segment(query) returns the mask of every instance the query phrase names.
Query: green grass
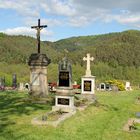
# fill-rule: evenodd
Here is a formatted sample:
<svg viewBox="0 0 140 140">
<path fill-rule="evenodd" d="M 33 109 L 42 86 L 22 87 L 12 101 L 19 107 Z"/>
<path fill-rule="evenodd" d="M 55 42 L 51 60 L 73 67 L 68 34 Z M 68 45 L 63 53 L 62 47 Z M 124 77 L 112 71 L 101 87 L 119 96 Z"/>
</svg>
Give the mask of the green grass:
<svg viewBox="0 0 140 140">
<path fill-rule="evenodd" d="M 49 126 L 35 126 L 31 124 L 31 119 L 51 110 L 51 106 L 49 105 L 33 104 L 22 101 L 25 97 L 26 99 L 28 95 L 26 93 L 4 92 L 0 92 L 0 140 L 140 140 L 140 130 L 132 132 L 124 132 L 122 129 L 125 123 L 127 122 L 128 118 L 135 117 L 135 112 L 140 112 L 140 105 L 136 103 L 136 98 L 140 95 L 140 91 L 134 91 L 130 92 L 111 93 L 97 93 L 96 95 L 98 100 L 101 105 L 97 107 L 91 104 L 85 111 L 78 112 L 73 116 L 62 123 L 56 128 Z"/>
</svg>

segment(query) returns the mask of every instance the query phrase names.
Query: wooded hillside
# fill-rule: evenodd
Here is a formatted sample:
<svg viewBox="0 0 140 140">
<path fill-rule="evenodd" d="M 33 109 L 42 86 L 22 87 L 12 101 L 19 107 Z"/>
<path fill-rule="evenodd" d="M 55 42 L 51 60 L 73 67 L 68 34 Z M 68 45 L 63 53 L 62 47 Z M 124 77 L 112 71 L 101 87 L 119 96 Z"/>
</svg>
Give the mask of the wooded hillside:
<svg viewBox="0 0 140 140">
<path fill-rule="evenodd" d="M 101 35 L 89 36 L 71 37 L 73 38 L 64 39 L 54 42 L 41 42 L 41 52 L 46 53 L 49 58 L 51 58 L 52 62 L 48 68 L 50 73 L 49 80 L 52 81 L 57 80 L 57 64 L 60 59 L 64 56 L 64 49 L 69 51 L 67 55 L 72 62 L 73 66 L 73 80 L 76 80 L 80 82 L 80 76 L 84 74 L 85 68 L 85 62 L 81 59 L 87 54 L 85 53 L 89 53 L 96 59 L 92 64 L 91 70 L 93 75 L 96 75 L 96 81 L 103 81 L 113 79 L 128 80 L 135 84 L 140 84 L 140 31 L 134 30 L 130 30 L 119 33 L 113 33 Z M 36 39 L 31 37 L 23 36 L 10 36 L 0 33 L 0 60 L 1 64 L 0 73 L 1 71 L 0 77 L 4 72 L 3 63 L 9 64 L 15 67 L 15 64 L 18 64 L 18 66 L 23 65 L 27 66 L 27 61 L 31 53 L 36 53 L 37 51 Z M 24 68 L 22 66 L 21 73 Z M 25 73 L 24 76 L 28 76 Z M 81 72 L 79 75 L 79 71 Z M 9 72 L 10 75 L 10 69 Z M 16 73 L 16 68 L 15 71 Z"/>
</svg>

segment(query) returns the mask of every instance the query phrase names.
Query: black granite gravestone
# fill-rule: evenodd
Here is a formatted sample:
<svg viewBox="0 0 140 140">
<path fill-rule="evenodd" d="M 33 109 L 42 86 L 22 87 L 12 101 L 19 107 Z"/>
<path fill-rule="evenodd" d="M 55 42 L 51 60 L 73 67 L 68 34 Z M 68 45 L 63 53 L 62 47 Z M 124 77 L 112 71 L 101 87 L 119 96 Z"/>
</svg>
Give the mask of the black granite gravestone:
<svg viewBox="0 0 140 140">
<path fill-rule="evenodd" d="M 58 87 L 56 88 L 55 105 L 52 109 L 54 110 L 52 111 L 56 111 L 61 110 L 65 112 L 71 112 L 75 111 L 74 102 L 74 94 L 72 84 L 72 70 L 71 65 L 67 58 L 65 57 L 59 62 L 59 66 L 58 81 Z"/>
<path fill-rule="evenodd" d="M 105 90 L 103 89 L 105 89 L 105 84 L 101 84 L 101 89 Z"/>
<path fill-rule="evenodd" d="M 61 87 L 70 87 L 72 83 L 72 78 L 71 65 L 67 58 L 65 56 L 61 62 L 59 62 L 59 75 L 58 86 Z"/>
</svg>

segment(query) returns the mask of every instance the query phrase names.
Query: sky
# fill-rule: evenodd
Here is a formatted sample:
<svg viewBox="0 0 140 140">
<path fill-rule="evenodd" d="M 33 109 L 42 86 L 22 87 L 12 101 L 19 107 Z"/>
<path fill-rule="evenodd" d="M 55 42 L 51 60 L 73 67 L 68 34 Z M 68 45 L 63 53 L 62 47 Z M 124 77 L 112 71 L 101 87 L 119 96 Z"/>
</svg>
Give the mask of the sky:
<svg viewBox="0 0 140 140">
<path fill-rule="evenodd" d="M 48 27 L 41 30 L 41 40 L 51 41 L 55 41 L 66 38 L 77 36 L 95 35 L 108 33 L 115 32 L 121 32 L 127 30 L 134 29 L 139 30 L 140 26 L 140 0 L 0 0 L 0 32 L 2 32 L 11 35 L 25 35 L 29 36 L 36 37 L 36 30 L 31 28 L 31 26 L 36 26 L 39 18 L 42 25 L 47 25 Z"/>
</svg>

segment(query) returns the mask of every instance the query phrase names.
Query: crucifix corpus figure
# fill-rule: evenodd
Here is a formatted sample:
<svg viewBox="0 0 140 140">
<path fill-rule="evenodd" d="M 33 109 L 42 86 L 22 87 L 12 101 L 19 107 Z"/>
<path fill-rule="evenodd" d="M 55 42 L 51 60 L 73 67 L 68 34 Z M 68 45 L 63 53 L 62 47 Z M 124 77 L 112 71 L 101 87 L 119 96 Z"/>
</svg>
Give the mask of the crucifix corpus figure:
<svg viewBox="0 0 140 140">
<path fill-rule="evenodd" d="M 40 25 L 40 19 L 38 19 L 38 26 L 31 26 L 32 29 L 36 29 L 37 31 L 37 35 L 36 33 L 37 39 L 38 49 L 38 53 L 40 53 L 40 32 L 42 29 L 47 27 L 47 25 Z"/>
<path fill-rule="evenodd" d="M 90 64 L 91 63 L 89 62 L 94 60 L 94 57 L 90 57 L 90 54 L 88 52 L 87 57 L 84 57 L 83 60 L 86 61 L 87 61 L 87 67 L 86 72 L 86 76 L 91 76 Z"/>
</svg>

